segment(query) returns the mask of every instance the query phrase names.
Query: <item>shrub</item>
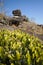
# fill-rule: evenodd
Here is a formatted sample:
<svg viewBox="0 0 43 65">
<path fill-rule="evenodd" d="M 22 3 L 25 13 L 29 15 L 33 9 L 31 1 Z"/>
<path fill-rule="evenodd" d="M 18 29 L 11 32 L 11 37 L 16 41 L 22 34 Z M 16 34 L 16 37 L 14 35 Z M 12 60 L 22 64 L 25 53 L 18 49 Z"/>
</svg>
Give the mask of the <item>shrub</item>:
<svg viewBox="0 0 43 65">
<path fill-rule="evenodd" d="M 39 39 L 34 37 L 35 36 L 30 36 L 30 35 L 23 32 L 19 30 L 12 31 L 12 32 L 8 30 L 0 30 L 0 65 L 43 65 L 43 43 L 42 45 Z"/>
</svg>

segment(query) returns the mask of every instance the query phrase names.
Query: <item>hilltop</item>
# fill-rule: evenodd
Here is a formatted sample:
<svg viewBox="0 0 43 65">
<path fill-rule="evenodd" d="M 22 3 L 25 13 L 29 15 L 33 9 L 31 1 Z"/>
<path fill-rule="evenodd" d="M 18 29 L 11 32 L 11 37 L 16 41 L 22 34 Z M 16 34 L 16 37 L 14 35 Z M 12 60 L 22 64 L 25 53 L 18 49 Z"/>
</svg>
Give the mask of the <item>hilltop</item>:
<svg viewBox="0 0 43 65">
<path fill-rule="evenodd" d="M 41 25 L 31 22 L 28 17 L 27 17 L 23 15 L 22 15 L 20 10 L 15 10 L 11 13 L 13 13 L 13 16 L 11 17 L 7 16 L 4 14 L 0 13 L 0 29 L 4 29 L 2 28 L 8 29 L 12 31 L 12 30 L 19 29 L 25 32 L 31 34 L 29 35 L 33 35 L 37 37 L 42 40 L 43 40 L 43 25 Z"/>
</svg>

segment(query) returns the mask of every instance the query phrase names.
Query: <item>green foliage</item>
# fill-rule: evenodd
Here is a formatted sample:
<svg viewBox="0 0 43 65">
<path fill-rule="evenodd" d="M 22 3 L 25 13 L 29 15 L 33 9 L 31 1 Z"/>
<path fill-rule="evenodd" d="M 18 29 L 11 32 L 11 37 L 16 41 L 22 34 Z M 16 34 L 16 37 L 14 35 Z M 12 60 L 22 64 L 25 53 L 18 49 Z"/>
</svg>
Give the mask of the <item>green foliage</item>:
<svg viewBox="0 0 43 65">
<path fill-rule="evenodd" d="M 6 30 L 0 30 L 0 65 L 43 65 L 43 43 L 42 45 L 38 38 L 33 37 L 35 36 L 30 36 L 30 35 L 20 31 L 21 30 L 17 30 L 10 32 L 12 31 Z"/>
</svg>

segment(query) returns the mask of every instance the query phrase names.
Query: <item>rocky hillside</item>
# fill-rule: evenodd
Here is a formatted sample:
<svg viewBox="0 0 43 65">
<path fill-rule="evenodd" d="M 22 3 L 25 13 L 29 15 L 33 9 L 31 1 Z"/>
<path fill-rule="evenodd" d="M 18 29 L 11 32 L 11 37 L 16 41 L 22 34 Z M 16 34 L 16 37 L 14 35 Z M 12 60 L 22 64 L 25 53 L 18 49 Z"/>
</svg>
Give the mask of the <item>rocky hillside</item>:
<svg viewBox="0 0 43 65">
<path fill-rule="evenodd" d="M 19 15 L 19 16 L 8 17 L 9 16 L 3 15 L 3 14 L 0 14 L 0 29 L 6 28 L 4 29 L 15 30 L 15 29 L 19 29 L 27 33 L 31 34 L 31 35 L 33 35 L 39 38 L 40 39 L 43 40 L 43 25 L 39 25 L 32 22 L 26 16 L 21 15 L 21 12 L 20 13 L 18 12 L 18 14 L 17 15 Z M 13 11 L 13 15 L 14 15 L 15 12 Z M 19 11 L 17 10 L 16 12 Z M 16 14 L 15 15 L 16 15 Z M 20 14 L 20 15 L 19 14 Z"/>
</svg>

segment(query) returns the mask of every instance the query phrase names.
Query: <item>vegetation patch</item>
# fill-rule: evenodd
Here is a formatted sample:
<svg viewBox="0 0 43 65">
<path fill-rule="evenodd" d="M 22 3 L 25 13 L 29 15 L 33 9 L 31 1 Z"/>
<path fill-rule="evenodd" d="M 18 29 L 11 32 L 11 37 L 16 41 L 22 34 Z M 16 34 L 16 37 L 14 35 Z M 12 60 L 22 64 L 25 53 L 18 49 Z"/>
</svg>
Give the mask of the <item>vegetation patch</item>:
<svg viewBox="0 0 43 65">
<path fill-rule="evenodd" d="M 19 30 L 12 31 L 12 32 L 8 30 L 0 30 L 0 65 L 43 65 L 43 45 L 38 38 L 33 37 L 35 36 L 30 36 L 30 35 L 23 32 Z"/>
</svg>

